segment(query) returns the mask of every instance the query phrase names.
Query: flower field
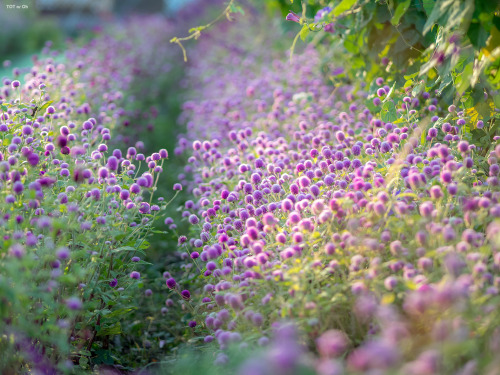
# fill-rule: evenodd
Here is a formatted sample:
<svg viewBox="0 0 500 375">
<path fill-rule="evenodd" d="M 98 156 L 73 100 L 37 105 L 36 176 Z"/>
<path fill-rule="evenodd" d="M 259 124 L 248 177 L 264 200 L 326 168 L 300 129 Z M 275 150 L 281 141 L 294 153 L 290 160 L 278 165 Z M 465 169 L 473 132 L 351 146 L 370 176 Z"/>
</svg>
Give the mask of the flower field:
<svg viewBox="0 0 500 375">
<path fill-rule="evenodd" d="M 443 0 L 421 14 L 441 31 L 405 19 L 416 9 L 397 1 L 388 21 L 369 19 L 360 32 L 407 23 L 420 34 L 408 48 L 398 47 L 399 33 L 407 44 L 411 36 L 397 29 L 383 53 L 348 47 L 352 40 L 350 17 L 380 12 L 368 3 L 344 0 L 325 6 L 322 1 L 310 2 L 309 12 L 287 11 L 277 26 L 253 3 L 230 3 L 223 14 L 233 21 L 213 25 L 187 47 L 170 35 L 186 30 L 160 17 L 136 18 L 111 26 L 85 44 L 71 43 L 62 54 L 51 50 L 49 43 L 30 69 L 14 69 L 0 90 L 0 222 L 2 230 L 0 265 L 0 372 L 7 374 L 103 373 L 108 374 L 322 374 L 495 375 L 500 369 L 500 250 L 500 184 L 499 83 L 498 8 L 494 8 L 488 38 L 476 50 L 474 34 L 460 33 L 464 23 L 452 27 Z M 183 90 L 176 145 L 168 151 L 159 140 L 165 132 L 159 96 L 168 88 L 173 96 L 181 86 Z M 168 41 L 179 44 L 188 61 L 179 79 L 172 80 L 182 59 L 179 49 Z M 455 17 L 474 17 L 469 9 L 459 7 Z M 410 55 L 427 47 L 432 54 Z M 488 11 L 477 1 L 477 14 Z M 192 14 L 185 22 L 198 21 Z"/>
</svg>

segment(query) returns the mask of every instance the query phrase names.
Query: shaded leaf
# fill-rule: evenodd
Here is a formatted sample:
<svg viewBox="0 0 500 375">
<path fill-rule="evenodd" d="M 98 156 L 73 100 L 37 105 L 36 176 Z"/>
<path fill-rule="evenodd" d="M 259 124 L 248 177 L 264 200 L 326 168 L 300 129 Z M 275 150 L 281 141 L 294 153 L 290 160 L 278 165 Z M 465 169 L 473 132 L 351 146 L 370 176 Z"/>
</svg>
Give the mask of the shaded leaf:
<svg viewBox="0 0 500 375">
<path fill-rule="evenodd" d="M 357 1 L 358 0 L 342 0 L 332 11 L 334 16 L 336 17 L 347 11 L 353 7 Z"/>
<path fill-rule="evenodd" d="M 411 0 L 406 0 L 400 3 L 399 3 L 397 7 L 391 20 L 392 25 L 398 25 L 402 16 L 403 16 L 408 9 L 410 4 Z"/>
</svg>

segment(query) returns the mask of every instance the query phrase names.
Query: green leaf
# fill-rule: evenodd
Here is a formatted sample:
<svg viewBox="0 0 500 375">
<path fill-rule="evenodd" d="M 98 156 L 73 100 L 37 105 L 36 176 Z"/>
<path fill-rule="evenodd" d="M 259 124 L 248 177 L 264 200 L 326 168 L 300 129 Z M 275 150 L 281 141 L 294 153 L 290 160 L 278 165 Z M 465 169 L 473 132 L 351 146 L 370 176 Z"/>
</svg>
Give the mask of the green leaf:
<svg viewBox="0 0 500 375">
<path fill-rule="evenodd" d="M 421 145 L 424 145 L 426 141 L 427 131 L 427 129 L 423 129 L 421 135 Z"/>
<path fill-rule="evenodd" d="M 425 81 L 421 80 L 413 89 L 412 91 L 412 95 L 413 97 L 417 97 L 425 88 Z"/>
<path fill-rule="evenodd" d="M 463 22 L 465 23 L 467 19 L 471 17 L 474 9 L 474 4 L 473 0 L 438 0 L 435 5 L 424 26 L 423 31 L 424 36 L 429 32 L 434 24 L 438 24 L 446 30 L 449 30 Z"/>
<path fill-rule="evenodd" d="M 114 311 L 109 314 L 106 315 L 105 320 L 110 319 L 116 317 L 120 317 L 118 316 L 124 315 L 136 309 L 136 307 L 131 307 L 129 308 L 122 308 Z"/>
<path fill-rule="evenodd" d="M 121 333 L 122 332 L 121 328 L 121 324 L 119 322 L 114 325 L 110 327 L 104 328 L 103 328 L 98 332 L 98 336 L 106 336 L 117 335 Z"/>
<path fill-rule="evenodd" d="M 432 13 L 435 3 L 434 1 L 424 1 L 422 2 L 425 12 L 427 15 L 428 16 Z"/>
<path fill-rule="evenodd" d="M 102 349 L 98 349 L 97 351 L 96 349 L 96 357 L 92 359 L 94 363 L 99 364 L 113 365 L 114 361 L 110 351 Z"/>
<path fill-rule="evenodd" d="M 398 119 L 397 111 L 395 106 L 393 102 L 389 101 L 385 103 L 384 103 L 381 110 L 381 117 L 382 121 L 387 122 L 393 122 Z"/>
<path fill-rule="evenodd" d="M 473 46 L 479 49 L 486 46 L 486 43 L 489 36 L 490 35 L 479 22 L 472 22 L 467 32 L 467 36 L 468 36 Z"/>
<path fill-rule="evenodd" d="M 128 251 L 137 252 L 141 254 L 146 255 L 144 251 L 140 249 L 129 246 L 123 246 L 125 247 L 121 247 L 113 250 L 112 249 L 113 253 L 116 253 Z"/>
<path fill-rule="evenodd" d="M 414 73 L 409 75 L 404 75 L 404 79 L 406 80 L 410 80 L 418 76 L 419 72 L 418 71 Z"/>
<path fill-rule="evenodd" d="M 332 11 L 334 16 L 336 17 L 352 8 L 355 4 L 358 1 L 356 0 L 342 0 Z"/>
<path fill-rule="evenodd" d="M 411 0 L 406 0 L 400 3 L 399 3 L 391 20 L 392 25 L 398 25 L 402 16 L 405 14 L 408 9 L 410 4 Z"/>
<path fill-rule="evenodd" d="M 437 93 L 440 96 L 445 88 L 452 83 L 452 78 L 451 74 L 447 74 L 443 79 L 440 86 L 439 87 Z"/>
<path fill-rule="evenodd" d="M 113 250 L 113 252 L 130 251 L 136 251 L 136 248 L 129 246 L 124 246 Z"/>
<path fill-rule="evenodd" d="M 49 101 L 45 103 L 36 111 L 39 113 L 43 113 L 48 106 L 53 103 L 53 101 Z"/>
<path fill-rule="evenodd" d="M 466 66 L 461 74 L 457 79 L 456 85 L 457 87 L 457 92 L 461 95 L 469 88 L 470 84 L 470 78 L 472 77 L 473 71 L 473 62 L 472 62 L 467 65 Z"/>
<path fill-rule="evenodd" d="M 470 122 L 475 125 L 477 121 L 481 119 L 485 121 L 489 120 L 494 112 L 495 108 L 494 103 L 490 101 L 485 103 L 484 101 L 478 103 L 473 107 L 466 109 L 466 115 L 470 118 Z"/>
<path fill-rule="evenodd" d="M 306 41 L 305 40 L 310 31 L 307 25 L 304 25 L 301 30 L 300 33 L 300 37 L 302 41 Z"/>
<path fill-rule="evenodd" d="M 392 95 L 393 94 L 396 83 L 397 82 L 394 82 L 391 88 L 387 94 L 384 100 L 383 99 L 383 103 L 388 102 L 386 101 L 390 101 L 389 100 Z"/>
<path fill-rule="evenodd" d="M 233 13 L 241 13 L 243 16 L 245 13 L 242 7 L 234 3 L 230 5 L 230 11 Z"/>
</svg>

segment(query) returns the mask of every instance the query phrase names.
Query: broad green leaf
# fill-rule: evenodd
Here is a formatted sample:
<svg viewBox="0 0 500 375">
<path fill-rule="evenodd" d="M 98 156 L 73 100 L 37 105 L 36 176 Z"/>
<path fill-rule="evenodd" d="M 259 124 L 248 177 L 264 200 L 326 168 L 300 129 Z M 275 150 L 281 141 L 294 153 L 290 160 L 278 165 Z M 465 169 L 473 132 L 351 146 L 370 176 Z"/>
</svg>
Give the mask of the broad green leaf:
<svg viewBox="0 0 500 375">
<path fill-rule="evenodd" d="M 491 26 L 493 27 L 490 30 L 490 36 L 487 42 L 487 44 L 485 48 L 490 54 L 492 54 L 494 50 L 498 48 L 500 45 L 500 33 L 499 29 L 495 26 Z"/>
<path fill-rule="evenodd" d="M 392 25 L 398 25 L 402 16 L 405 14 L 408 9 L 410 4 L 411 0 L 406 0 L 400 3 L 399 3 L 391 20 Z"/>
<path fill-rule="evenodd" d="M 413 89 L 412 91 L 412 95 L 413 97 L 417 97 L 425 88 L 425 81 L 421 80 Z"/>
<path fill-rule="evenodd" d="M 491 115 L 495 113 L 495 107 L 494 102 L 490 101 L 488 102 L 481 102 L 477 103 L 474 107 L 468 108 L 466 111 L 466 115 L 470 117 L 470 122 L 475 126 L 476 122 L 481 119 L 485 121 L 489 120 L 491 117 Z"/>
<path fill-rule="evenodd" d="M 443 79 L 438 89 L 437 94 L 440 95 L 441 95 L 443 91 L 446 87 L 452 83 L 452 78 L 451 74 L 447 74 Z"/>
<path fill-rule="evenodd" d="M 494 95 L 493 98 L 493 100 L 497 108 L 500 108 L 500 95 Z"/>
<path fill-rule="evenodd" d="M 404 79 L 406 80 L 410 80 L 418 76 L 419 72 L 415 72 L 415 73 L 408 75 L 404 75 Z"/>
<path fill-rule="evenodd" d="M 332 11 L 334 16 L 336 17 L 352 8 L 355 4 L 358 1 L 356 0 L 342 0 Z"/>
<path fill-rule="evenodd" d="M 486 46 L 488 38 L 491 35 L 484 29 L 483 25 L 478 22 L 472 22 L 469 27 L 468 32 L 467 30 L 467 35 L 473 46 L 479 49 Z"/>
<path fill-rule="evenodd" d="M 457 91 L 460 95 L 464 93 L 470 85 L 470 78 L 472 77 L 473 71 L 473 62 L 472 62 L 467 65 L 466 66 L 460 76 L 457 77 L 457 83 L 456 81 Z"/>
<path fill-rule="evenodd" d="M 304 25 L 301 30 L 300 33 L 300 37 L 302 41 L 306 41 L 305 40 L 310 31 L 307 25 Z"/>
<path fill-rule="evenodd" d="M 424 7 L 425 12 L 427 15 L 428 16 L 432 13 L 435 3 L 435 1 L 422 1 L 423 9 Z"/>
<path fill-rule="evenodd" d="M 426 141 L 427 131 L 427 129 L 423 129 L 422 133 L 421 134 L 421 145 L 424 145 Z"/>
<path fill-rule="evenodd" d="M 385 103 L 384 103 L 381 110 L 381 117 L 382 121 L 387 122 L 393 122 L 398 119 L 397 111 L 395 106 L 393 102 L 389 101 Z"/>
<path fill-rule="evenodd" d="M 466 22 L 467 19 L 471 17 L 474 9 L 474 4 L 473 0 L 438 0 L 435 5 L 424 26 L 423 31 L 424 36 L 430 31 L 433 25 L 437 23 L 445 28 L 445 30 L 449 30 L 456 26 L 462 22 Z"/>
<path fill-rule="evenodd" d="M 407 80 L 404 85 L 403 87 L 405 87 L 403 88 L 409 87 L 413 85 L 413 80 Z"/>
</svg>

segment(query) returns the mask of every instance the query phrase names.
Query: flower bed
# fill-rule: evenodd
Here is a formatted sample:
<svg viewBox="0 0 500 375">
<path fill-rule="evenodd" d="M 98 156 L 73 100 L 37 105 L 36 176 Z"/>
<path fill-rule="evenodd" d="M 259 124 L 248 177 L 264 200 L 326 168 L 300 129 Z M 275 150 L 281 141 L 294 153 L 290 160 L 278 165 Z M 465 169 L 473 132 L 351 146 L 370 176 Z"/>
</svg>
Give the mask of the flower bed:
<svg viewBox="0 0 500 375">
<path fill-rule="evenodd" d="M 498 317 L 500 198 L 497 161 L 500 153 L 494 120 L 471 118 L 469 108 L 444 105 L 434 92 L 402 87 L 379 78 L 372 82 L 342 83 L 333 89 L 321 77 L 322 56 L 310 46 L 289 65 L 285 57 L 273 60 L 266 42 L 257 47 L 250 27 L 240 25 L 224 35 L 224 42 L 202 41 L 198 47 L 201 56 L 187 74 L 199 81 L 191 100 L 183 105 L 189 132 L 181 138 L 176 153 L 188 152 L 193 181 L 190 187 L 193 198 L 185 203 L 182 217 L 192 225 L 188 238 L 181 235 L 181 268 L 167 276 L 169 313 L 193 331 L 192 346 L 208 351 L 230 373 L 236 373 L 242 349 L 272 346 L 238 370 L 245 374 L 289 374 L 312 368 L 323 374 L 357 373 L 448 374 L 492 371 L 499 366 L 494 354 L 499 342 Z M 476 129 L 492 139 L 487 148 L 474 145 Z M 293 321 L 300 334 L 296 333 L 282 321 Z"/>
<path fill-rule="evenodd" d="M 109 337 L 122 333 L 120 320 L 137 307 L 134 297 L 142 286 L 139 267 L 149 264 L 143 260 L 154 220 L 168 204 L 162 197 L 153 198 L 168 152 L 163 149 L 148 156 L 142 153 L 142 142 L 123 151 L 108 145 L 123 143 L 123 126 L 129 123 L 132 115 L 122 107 L 124 96 L 142 70 L 150 69 L 148 74 L 163 74 L 168 67 L 168 61 L 151 62 L 151 58 L 164 56 L 164 50 L 157 49 L 157 30 L 169 28 L 168 23 L 160 18 L 151 18 L 145 24 L 144 19 L 133 20 L 125 27 L 119 27 L 82 47 L 71 46 L 62 62 L 53 59 L 58 54 L 50 51 L 50 44 L 43 52 L 50 57 L 35 59 L 33 67 L 24 76 L 24 81 L 4 79 L 0 103 L 0 203 L 2 235 L 0 264 L 1 308 L 0 368 L 7 373 L 29 368 L 41 373 L 68 372 L 75 363 L 82 369 L 89 369 L 89 358 L 109 346 Z M 14 68 L 14 76 L 21 77 L 22 72 Z"/>
</svg>

